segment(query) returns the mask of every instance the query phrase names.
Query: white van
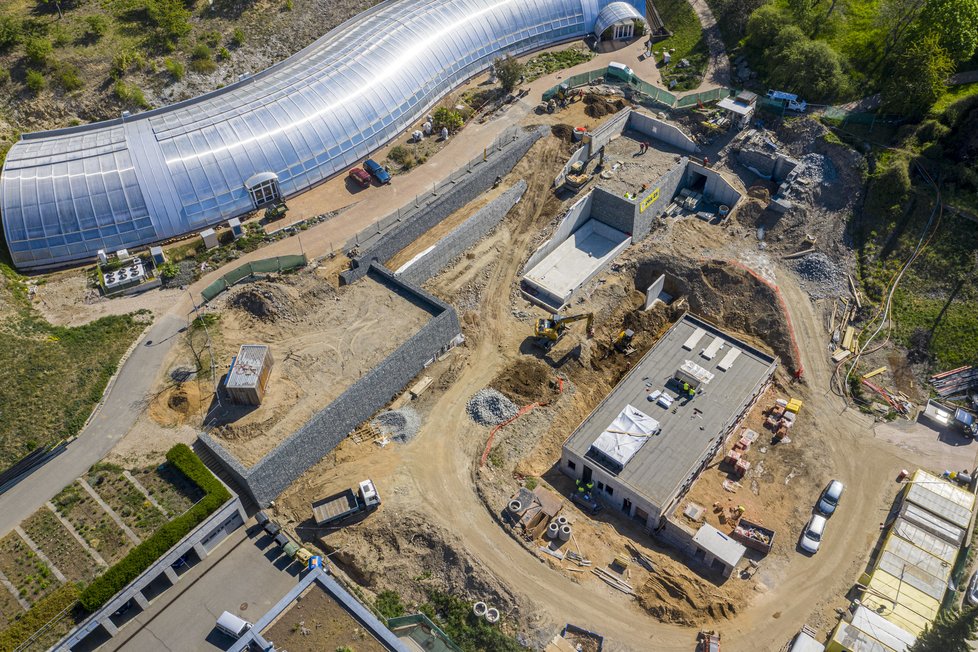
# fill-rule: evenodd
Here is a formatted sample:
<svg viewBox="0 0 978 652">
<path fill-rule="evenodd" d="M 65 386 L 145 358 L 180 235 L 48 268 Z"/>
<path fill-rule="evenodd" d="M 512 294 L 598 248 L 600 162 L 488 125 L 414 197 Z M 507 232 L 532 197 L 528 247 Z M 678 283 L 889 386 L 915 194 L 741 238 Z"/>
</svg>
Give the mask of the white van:
<svg viewBox="0 0 978 652">
<path fill-rule="evenodd" d="M 223 633 L 237 640 L 253 627 L 251 623 L 228 611 L 224 611 L 217 621 L 216 628 Z"/>
</svg>

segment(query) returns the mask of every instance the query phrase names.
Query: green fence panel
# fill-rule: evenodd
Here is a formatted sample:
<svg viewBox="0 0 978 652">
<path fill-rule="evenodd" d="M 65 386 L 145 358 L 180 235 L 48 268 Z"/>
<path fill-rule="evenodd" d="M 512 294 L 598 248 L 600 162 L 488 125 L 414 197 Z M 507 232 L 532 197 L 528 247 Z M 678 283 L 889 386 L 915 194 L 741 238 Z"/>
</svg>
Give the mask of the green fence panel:
<svg viewBox="0 0 978 652">
<path fill-rule="evenodd" d="M 430 620 L 426 615 L 420 614 L 410 615 L 392 618 L 387 621 L 387 627 L 391 630 L 412 625 L 418 625 L 430 629 L 440 640 L 441 648 L 453 652 L 462 652 L 462 650 L 452 641 L 448 635 Z"/>
<path fill-rule="evenodd" d="M 205 302 L 208 302 L 232 286 L 244 279 L 255 275 L 290 271 L 306 265 L 308 260 L 305 255 L 288 255 L 259 260 L 238 267 L 223 275 L 217 280 L 202 290 L 201 294 Z"/>
</svg>

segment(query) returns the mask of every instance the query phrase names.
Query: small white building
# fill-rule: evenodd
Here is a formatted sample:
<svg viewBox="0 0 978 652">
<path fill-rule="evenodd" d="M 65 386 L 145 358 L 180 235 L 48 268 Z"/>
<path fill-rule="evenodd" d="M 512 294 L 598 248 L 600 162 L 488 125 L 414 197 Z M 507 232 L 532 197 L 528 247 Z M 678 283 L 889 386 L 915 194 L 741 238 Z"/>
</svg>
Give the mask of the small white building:
<svg viewBox="0 0 978 652">
<path fill-rule="evenodd" d="M 202 239 L 206 248 L 211 249 L 218 247 L 219 243 L 215 230 L 213 228 L 209 228 L 199 233 Z"/>
<path fill-rule="evenodd" d="M 758 97 L 755 93 L 748 91 L 742 91 L 736 97 L 732 97 L 725 98 L 718 103 L 718 108 L 725 110 L 727 112 L 727 116 L 738 129 L 743 129 L 748 127 L 756 111 L 756 104 Z"/>
</svg>

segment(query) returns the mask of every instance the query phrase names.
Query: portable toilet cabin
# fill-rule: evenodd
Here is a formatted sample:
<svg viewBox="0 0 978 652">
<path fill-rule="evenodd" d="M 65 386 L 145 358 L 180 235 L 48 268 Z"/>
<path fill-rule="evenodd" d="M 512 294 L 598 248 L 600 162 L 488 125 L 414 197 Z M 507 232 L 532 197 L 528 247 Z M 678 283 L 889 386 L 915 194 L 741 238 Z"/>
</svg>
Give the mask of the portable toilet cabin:
<svg viewBox="0 0 978 652">
<path fill-rule="evenodd" d="M 204 243 L 206 249 L 212 249 L 219 246 L 218 238 L 213 228 L 209 228 L 199 233 Z"/>
</svg>

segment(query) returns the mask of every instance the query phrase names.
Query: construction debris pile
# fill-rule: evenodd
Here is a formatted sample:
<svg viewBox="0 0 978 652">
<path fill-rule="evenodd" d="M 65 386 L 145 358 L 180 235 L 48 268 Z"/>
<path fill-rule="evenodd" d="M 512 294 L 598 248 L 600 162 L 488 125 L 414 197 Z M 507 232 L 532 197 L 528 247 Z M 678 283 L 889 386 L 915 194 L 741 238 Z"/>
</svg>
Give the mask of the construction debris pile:
<svg viewBox="0 0 978 652">
<path fill-rule="evenodd" d="M 409 407 L 404 407 L 397 410 L 391 410 L 380 413 L 371 421 L 371 425 L 378 431 L 391 440 L 403 443 L 410 440 L 416 435 L 420 428 L 421 421 L 419 416 L 415 410 Z"/>
<path fill-rule="evenodd" d="M 801 286 L 813 299 L 819 299 L 844 296 L 849 292 L 845 272 L 827 255 L 821 252 L 812 252 L 802 257 L 792 260 L 792 267 L 799 277 Z"/>
<path fill-rule="evenodd" d="M 476 393 L 469 401 L 466 408 L 469 415 L 476 423 L 486 426 L 498 425 L 516 416 L 518 408 L 511 400 L 496 390 L 487 388 Z"/>
</svg>

